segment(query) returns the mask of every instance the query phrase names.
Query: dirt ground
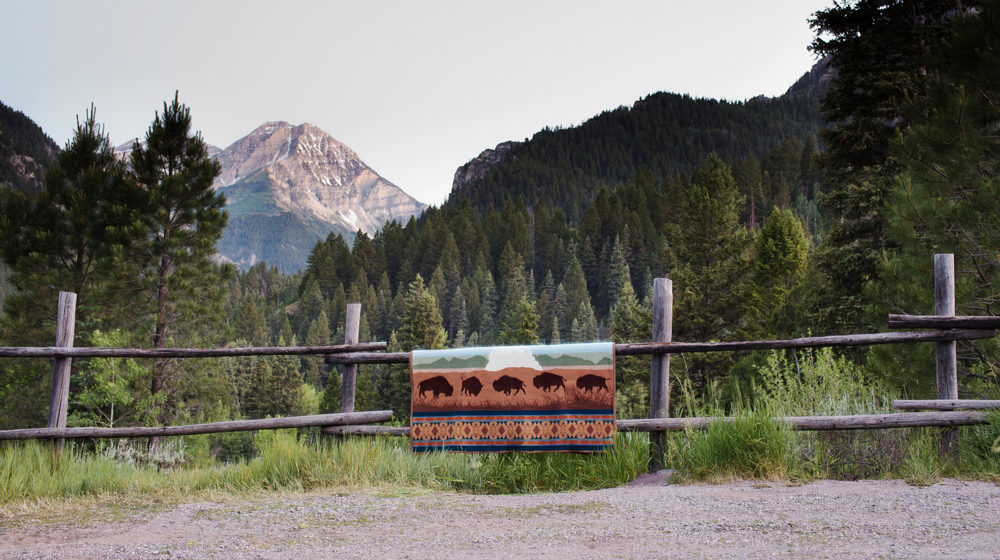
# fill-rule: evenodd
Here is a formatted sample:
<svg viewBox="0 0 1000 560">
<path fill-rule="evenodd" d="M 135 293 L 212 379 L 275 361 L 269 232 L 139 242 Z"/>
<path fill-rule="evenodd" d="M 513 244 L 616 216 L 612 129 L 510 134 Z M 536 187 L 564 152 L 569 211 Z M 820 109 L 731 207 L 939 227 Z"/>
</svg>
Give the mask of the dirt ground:
<svg viewBox="0 0 1000 560">
<path fill-rule="evenodd" d="M 325 492 L 242 502 L 165 504 L 151 509 L 91 512 L 75 519 L 12 514 L 0 520 L 0 558 L 215 558 L 412 558 L 940 558 L 983 559 L 1000 557 L 1000 487 L 991 483 L 946 480 L 923 489 L 898 481 L 820 481 L 803 485 L 742 482 L 717 485 L 665 485 L 653 475 L 621 488 L 577 493 L 493 496 L 442 493 L 399 495 Z"/>
</svg>

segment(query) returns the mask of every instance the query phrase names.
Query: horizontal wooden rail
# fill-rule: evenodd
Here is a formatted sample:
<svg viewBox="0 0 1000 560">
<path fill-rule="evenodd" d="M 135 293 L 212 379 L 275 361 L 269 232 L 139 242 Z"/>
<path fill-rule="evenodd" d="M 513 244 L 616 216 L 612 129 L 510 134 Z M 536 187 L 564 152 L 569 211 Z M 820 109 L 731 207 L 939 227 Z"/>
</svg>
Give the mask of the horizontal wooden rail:
<svg viewBox="0 0 1000 560">
<path fill-rule="evenodd" d="M 196 435 L 197 434 L 274 429 L 317 427 L 337 425 L 366 424 L 391 420 L 392 411 L 374 411 L 249 420 L 230 421 L 179 426 L 151 427 L 102 428 L 92 427 L 64 428 L 44 428 L 0 431 L 0 440 L 14 440 L 60 438 L 117 438 Z"/>
<path fill-rule="evenodd" d="M 993 338 L 996 333 L 991 330 L 945 330 L 941 331 L 926 331 L 807 337 L 789 340 L 776 340 L 700 343 L 680 343 L 682 342 L 615 344 L 615 353 L 620 356 L 635 355 L 757 350 L 868 345 L 980 339 Z M 409 363 L 409 353 L 404 352 L 382 353 L 352 352 L 327 356 L 326 364 L 378 364 Z"/>
<path fill-rule="evenodd" d="M 803 431 L 880 429 L 976 425 L 985 423 L 985 412 L 918 412 L 875 415 L 797 417 L 779 417 L 773 419 L 792 429 Z M 616 424 L 618 431 L 631 432 L 645 432 L 678 431 L 689 429 L 707 429 L 712 422 L 722 422 L 729 423 L 742 420 L 738 417 L 694 417 L 690 418 L 669 418 L 626 420 L 617 420 Z M 332 426 L 323 428 L 322 433 L 337 435 L 366 435 L 409 436 L 409 428 L 403 427 L 373 426 Z"/>
<path fill-rule="evenodd" d="M 315 347 L 255 347 L 202 349 L 178 348 L 152 349 L 65 347 L 0 347 L 0 357 L 39 358 L 74 358 L 97 357 L 126 358 L 200 358 L 268 355 L 300 355 L 333 354 L 350 352 L 386 350 L 387 346 L 386 342 L 370 342 L 357 344 Z"/>
<path fill-rule="evenodd" d="M 333 354 L 326 356 L 325 362 L 328 364 L 340 364 L 344 365 L 351 364 L 409 364 L 410 358 L 410 352 L 387 352 L 383 353 L 365 352 L 351 352 L 353 353 Z"/>
<path fill-rule="evenodd" d="M 904 410 L 936 410 L 941 411 L 964 410 L 991 410 L 1000 409 L 1000 401 L 996 400 L 950 400 L 936 399 L 934 400 L 894 400 L 893 405 L 895 409 Z"/>
<path fill-rule="evenodd" d="M 792 429 L 805 431 L 814 430 L 851 430 L 974 425 L 985 423 L 985 414 L 981 412 L 913 412 L 876 415 L 793 417 L 778 417 L 773 419 Z M 616 425 L 620 431 L 651 431 L 697 429 L 705 429 L 714 421 L 728 422 L 741 421 L 740 417 L 696 417 L 690 418 L 646 419 L 638 420 L 619 420 Z"/>
<path fill-rule="evenodd" d="M 950 328 L 959 329 L 1000 329 L 1000 317 L 982 316 L 956 316 L 952 317 L 904 315 L 890 314 L 888 318 L 888 328 L 893 329 L 925 328 L 946 329 Z"/>
<path fill-rule="evenodd" d="M 378 426 L 367 426 L 327 426 L 321 429 L 323 434 L 334 435 L 361 435 L 384 436 L 395 436 L 410 437 L 410 427 Z"/>
<path fill-rule="evenodd" d="M 615 344 L 615 355 L 670 354 L 704 352 L 735 351 L 849 346 L 920 342 L 993 338 L 996 334 L 990 330 L 958 330 L 948 331 L 882 333 L 809 337 L 787 340 L 772 340 L 702 343 L 649 343 Z"/>
</svg>

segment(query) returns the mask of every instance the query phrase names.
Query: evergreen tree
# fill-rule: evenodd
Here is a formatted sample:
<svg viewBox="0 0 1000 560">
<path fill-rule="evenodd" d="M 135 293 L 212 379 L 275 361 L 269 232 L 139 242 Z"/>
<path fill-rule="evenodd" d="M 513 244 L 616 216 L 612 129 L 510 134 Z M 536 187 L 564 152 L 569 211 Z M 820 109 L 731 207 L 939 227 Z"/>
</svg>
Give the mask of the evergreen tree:
<svg viewBox="0 0 1000 560">
<path fill-rule="evenodd" d="M 433 297 L 429 290 L 425 288 L 421 277 L 418 274 L 416 278 L 409 286 L 405 300 L 405 311 L 398 339 L 403 351 L 411 351 L 416 348 L 433 349 L 445 347 L 447 339 L 446 333 L 442 327 L 442 320 Z"/>
<path fill-rule="evenodd" d="M 248 294 L 241 301 L 235 325 L 235 335 L 239 338 L 243 338 L 248 340 L 252 346 L 268 346 L 268 337 L 264 323 L 257 309 L 257 305 L 252 296 Z"/>
<path fill-rule="evenodd" d="M 307 355 L 302 358 L 305 369 L 305 380 L 318 391 L 324 388 L 323 382 L 326 375 L 326 366 L 321 355 Z M 330 330 L 325 311 L 320 311 L 319 316 L 311 324 L 305 339 L 305 346 L 330 346 Z"/>
<path fill-rule="evenodd" d="M 272 375 L 271 389 L 272 407 L 268 414 L 275 416 L 288 416 L 293 414 L 293 410 L 301 392 L 301 388 L 303 384 L 303 379 L 299 369 L 299 360 L 292 356 L 270 356 Z"/>
<path fill-rule="evenodd" d="M 576 258 L 572 258 L 568 267 L 565 277 L 560 285 L 565 290 L 566 298 L 566 312 L 565 323 L 570 323 L 577 318 L 577 314 L 582 304 L 585 302 L 590 306 L 590 293 L 587 288 L 587 282 L 584 276 L 583 270 Z M 562 317 L 559 322 L 564 322 Z"/>
<path fill-rule="evenodd" d="M 538 339 L 536 331 L 538 327 L 538 317 L 534 310 L 534 306 L 521 295 L 518 300 L 514 300 L 514 293 L 509 298 L 509 304 L 506 308 L 501 322 L 500 337 L 501 344 L 510 345 L 521 345 L 534 344 Z"/>
<path fill-rule="evenodd" d="M 108 330 L 118 327 L 131 328 L 124 319 L 129 309 L 117 303 L 106 305 L 108 266 L 114 251 L 129 240 L 115 234 L 129 221 L 139 205 L 140 194 L 133 184 L 125 180 L 125 166 L 115 158 L 108 139 L 92 108 L 82 123 L 78 121 L 75 133 L 45 178 L 45 191 L 27 195 L 0 182 L 0 256 L 10 267 L 3 266 L 0 294 L 6 300 L 0 308 L 0 341 L 10 346 L 48 346 L 53 342 L 58 291 L 77 293 L 77 339 L 86 341 L 95 325 Z M 0 396 L 3 424 L 10 428 L 44 425 L 50 375 L 46 364 L 18 360 L 0 365 Z M 0 156 L 11 138 L 0 138 Z M 10 110 L 0 104 L 0 114 Z"/>
<path fill-rule="evenodd" d="M 228 219 L 224 196 L 213 189 L 212 184 L 220 172 L 220 164 L 208 156 L 206 145 L 199 134 L 191 134 L 190 110 L 179 102 L 176 94 L 172 104 L 165 103 L 162 115 L 158 112 L 146 136 L 144 145 L 136 143 L 130 156 L 135 180 L 143 194 L 137 219 L 123 230 L 133 243 L 120 255 L 132 270 L 121 277 L 124 290 L 136 295 L 132 301 L 146 309 L 136 315 L 141 317 L 143 329 L 148 316 L 152 325 L 148 335 L 153 348 L 163 348 L 172 343 L 202 339 L 202 344 L 214 344 L 219 334 L 223 288 L 233 269 L 227 265 L 220 270 L 211 260 Z M 157 360 L 153 367 L 151 393 L 155 396 L 165 389 L 172 394 L 184 384 L 170 384 L 177 375 L 190 375 L 194 371 L 175 362 Z"/>
<path fill-rule="evenodd" d="M 422 277 L 418 274 L 413 282 L 409 285 L 405 298 L 405 311 L 399 336 L 390 341 L 390 351 L 398 351 L 409 352 L 417 348 L 430 349 L 445 348 L 447 337 L 433 297 L 423 283 Z M 392 389 L 391 404 L 395 419 L 408 420 L 412 393 L 408 367 L 394 365 L 391 371 Z M 396 349 L 392 350 L 394 344 Z"/>
<path fill-rule="evenodd" d="M 667 244 L 665 263 L 675 286 L 673 335 L 675 340 L 705 342 L 731 339 L 737 336 L 747 303 L 752 251 L 752 240 L 746 229 L 739 224 L 739 215 L 745 202 L 735 186 L 728 166 L 715 156 L 694 177 L 680 203 L 682 215 L 689 216 L 685 224 L 671 224 L 666 228 Z M 725 373 L 731 357 L 717 353 L 710 355 L 695 355 L 685 360 L 699 388 L 703 390 L 712 379 Z"/>
<path fill-rule="evenodd" d="M 579 321 L 579 330 L 577 342 L 586 342 L 599 341 L 601 338 L 599 330 L 599 326 L 594 314 L 593 309 L 587 300 L 580 305 L 580 310 L 575 321 Z"/>
<path fill-rule="evenodd" d="M 626 283 L 631 286 L 631 273 L 625 256 L 620 238 L 616 236 L 614 248 L 611 254 L 608 270 L 608 300 L 612 307 L 616 304 L 620 293 Z"/>
<path fill-rule="evenodd" d="M 651 358 L 647 356 L 619 356 L 615 362 L 616 384 L 616 409 L 620 418 L 643 418 L 647 416 L 649 408 L 649 375 Z M 611 330 L 611 337 L 614 343 L 648 342 L 652 331 L 652 314 L 640 305 L 630 284 L 622 284 L 622 289 L 614 308 Z"/>
<path fill-rule="evenodd" d="M 905 115 L 912 126 L 901 134 L 894 150 L 903 170 L 893 184 L 893 196 L 889 211 L 889 230 L 900 251 L 882 257 L 881 283 L 871 285 L 869 293 L 877 303 L 870 311 L 870 321 L 884 321 L 887 313 L 932 314 L 934 310 L 933 253 L 954 253 L 957 315 L 995 315 L 999 299 L 996 288 L 1000 283 L 1000 189 L 995 178 L 1000 170 L 1000 143 L 995 128 L 1000 117 L 1000 6 L 985 2 L 977 12 L 957 10 L 939 50 L 928 65 L 926 96 L 912 98 Z M 876 368 L 914 396 L 933 396 L 936 379 L 930 345 L 895 345 L 891 348 L 872 348 Z M 1000 347 L 992 340 L 959 342 L 960 392 L 979 395 L 985 382 L 995 386 L 996 378 L 993 373 L 1000 364 Z"/>
<path fill-rule="evenodd" d="M 825 151 L 817 157 L 817 166 L 825 173 L 823 208 L 827 215 L 834 217 L 828 236 L 817 254 L 817 265 L 828 281 L 828 287 L 816 295 L 823 297 L 815 320 L 823 330 L 856 332 L 873 328 L 874 324 L 865 325 L 863 310 L 870 302 L 863 289 L 866 283 L 878 280 L 878 255 L 896 250 L 886 231 L 886 207 L 899 166 L 889 147 L 898 127 L 906 126 L 904 107 L 907 97 L 923 97 L 926 84 L 927 55 L 940 45 L 946 16 L 956 8 L 956 3 L 944 0 L 858 0 L 818 11 L 809 23 L 817 33 L 810 50 L 826 58 L 837 73 L 821 104 L 823 120 L 833 126 L 818 131 Z"/>
<path fill-rule="evenodd" d="M 328 377 L 325 388 L 320 399 L 319 410 L 320 414 L 324 414 L 340 412 L 342 396 L 342 374 L 335 368 Z"/>
<path fill-rule="evenodd" d="M 552 310 L 552 316 L 555 324 L 560 324 L 565 325 L 570 324 L 571 320 L 567 311 L 569 306 L 568 296 L 562 283 L 556 288 L 556 296 L 553 301 Z"/>
<path fill-rule="evenodd" d="M 250 360 L 249 376 L 246 382 L 248 386 L 242 404 L 242 412 L 245 417 L 253 419 L 272 416 L 275 409 L 274 391 L 275 387 L 273 371 L 270 358 L 260 356 Z"/>
<path fill-rule="evenodd" d="M 792 211 L 775 209 L 768 218 L 756 241 L 756 263 L 754 272 L 755 296 L 754 300 L 757 311 L 758 320 L 765 320 L 781 305 L 786 301 L 793 288 L 804 278 L 807 267 L 809 244 L 801 224 Z"/>
</svg>

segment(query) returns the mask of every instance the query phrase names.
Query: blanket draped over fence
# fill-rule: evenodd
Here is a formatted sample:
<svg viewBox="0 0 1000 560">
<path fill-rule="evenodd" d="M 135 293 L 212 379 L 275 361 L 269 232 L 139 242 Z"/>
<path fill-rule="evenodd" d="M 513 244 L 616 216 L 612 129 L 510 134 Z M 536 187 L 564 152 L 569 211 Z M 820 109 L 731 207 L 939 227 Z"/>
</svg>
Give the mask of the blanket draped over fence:
<svg viewBox="0 0 1000 560">
<path fill-rule="evenodd" d="M 414 351 L 411 357 L 411 444 L 413 452 L 444 451 L 467 452 L 592 452 L 613 448 L 615 427 L 615 391 L 614 346 L 611 342 L 541 346 L 526 346 Z"/>
</svg>

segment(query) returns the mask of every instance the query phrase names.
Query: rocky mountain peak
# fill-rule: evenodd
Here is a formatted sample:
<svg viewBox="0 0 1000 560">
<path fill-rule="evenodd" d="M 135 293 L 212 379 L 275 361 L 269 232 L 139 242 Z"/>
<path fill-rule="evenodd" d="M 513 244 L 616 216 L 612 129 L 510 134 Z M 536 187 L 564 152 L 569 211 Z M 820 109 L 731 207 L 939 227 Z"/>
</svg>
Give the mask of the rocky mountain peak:
<svg viewBox="0 0 1000 560">
<path fill-rule="evenodd" d="M 294 125 L 280 120 L 265 123 L 218 154 L 217 158 L 223 169 L 213 186 L 224 189 L 232 201 L 242 196 L 237 187 L 241 181 L 262 172 L 266 173 L 270 197 L 279 209 L 338 225 L 352 231 L 372 233 L 391 219 L 405 220 L 427 207 L 408 195 L 395 185 L 381 177 L 362 161 L 354 151 L 321 129 L 309 123 Z"/>
<path fill-rule="evenodd" d="M 453 181 L 453 185 L 452 192 L 459 192 L 476 181 L 484 177 L 489 171 L 493 167 L 502 161 L 509 151 L 520 142 L 508 141 L 497 145 L 495 149 L 487 149 L 482 152 L 478 156 L 456 170 Z"/>
</svg>

